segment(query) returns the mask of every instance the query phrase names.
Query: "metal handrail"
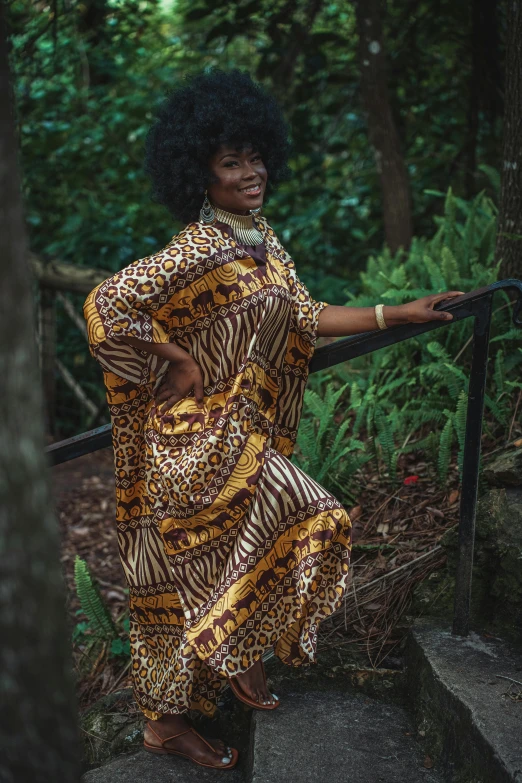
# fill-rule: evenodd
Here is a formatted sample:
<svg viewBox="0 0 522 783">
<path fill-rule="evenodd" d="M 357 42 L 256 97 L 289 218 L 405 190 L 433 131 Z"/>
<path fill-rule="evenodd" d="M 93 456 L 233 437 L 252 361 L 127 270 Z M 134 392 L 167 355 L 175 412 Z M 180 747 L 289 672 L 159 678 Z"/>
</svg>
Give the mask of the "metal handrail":
<svg viewBox="0 0 522 783">
<path fill-rule="evenodd" d="M 360 334 L 342 339 L 317 349 L 309 365 L 310 374 L 357 357 L 454 323 L 469 317 L 474 317 L 472 359 L 469 384 L 462 477 L 459 528 L 459 547 L 454 602 L 453 635 L 467 636 L 469 632 L 475 523 L 483 414 L 493 294 L 500 290 L 514 290 L 518 295 L 514 304 L 513 319 L 515 326 L 522 327 L 522 281 L 515 279 L 507 279 L 476 290 L 442 304 L 437 309 L 451 312 L 454 318 L 449 321 L 433 321 L 421 324 L 407 324 Z M 112 445 L 111 425 L 108 424 L 46 447 L 52 465 L 56 465 Z"/>
</svg>

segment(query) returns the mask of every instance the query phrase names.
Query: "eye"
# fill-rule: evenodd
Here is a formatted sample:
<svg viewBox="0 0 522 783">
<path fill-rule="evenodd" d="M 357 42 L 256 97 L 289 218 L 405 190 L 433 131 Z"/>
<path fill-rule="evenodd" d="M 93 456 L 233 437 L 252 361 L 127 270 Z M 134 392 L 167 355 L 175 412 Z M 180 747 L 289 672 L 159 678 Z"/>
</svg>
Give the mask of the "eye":
<svg viewBox="0 0 522 783">
<path fill-rule="evenodd" d="M 233 160 L 225 162 L 224 166 L 229 168 L 234 166 L 238 163 L 236 162 L 238 161 Z"/>
</svg>

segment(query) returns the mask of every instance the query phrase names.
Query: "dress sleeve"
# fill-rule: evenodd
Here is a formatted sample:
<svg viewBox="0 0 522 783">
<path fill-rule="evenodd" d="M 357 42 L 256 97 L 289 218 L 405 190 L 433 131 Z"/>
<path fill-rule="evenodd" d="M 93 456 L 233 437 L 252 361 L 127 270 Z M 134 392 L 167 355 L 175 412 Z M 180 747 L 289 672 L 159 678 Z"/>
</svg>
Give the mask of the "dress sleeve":
<svg viewBox="0 0 522 783">
<path fill-rule="evenodd" d="M 271 229 L 272 238 L 277 244 L 278 255 L 283 264 L 292 300 L 293 322 L 295 330 L 308 342 L 314 347 L 317 339 L 319 316 L 321 312 L 330 303 L 316 300 L 312 297 L 307 287 L 302 283 L 297 274 L 294 261 L 280 243 Z"/>
<path fill-rule="evenodd" d="M 297 331 L 303 336 L 306 334 L 309 338 L 311 343 L 315 344 L 317 337 L 319 317 L 322 310 L 329 305 L 327 302 L 313 299 L 308 289 L 300 280 L 296 272 L 294 263 L 290 259 L 291 267 L 289 280 L 290 290 L 292 297 L 292 302 L 294 321 Z"/>
<path fill-rule="evenodd" d="M 156 380 L 169 363 L 164 359 L 135 348 L 123 341 L 121 337 L 134 337 L 149 342 L 166 343 L 170 341 L 168 333 L 168 316 L 172 309 L 168 304 L 176 287 L 177 267 L 175 260 L 165 251 L 155 256 L 145 258 L 134 262 L 99 285 L 89 294 L 84 305 L 84 314 L 88 328 L 89 348 L 92 356 L 99 361 L 104 370 L 112 372 L 136 384 L 145 384 Z"/>
</svg>

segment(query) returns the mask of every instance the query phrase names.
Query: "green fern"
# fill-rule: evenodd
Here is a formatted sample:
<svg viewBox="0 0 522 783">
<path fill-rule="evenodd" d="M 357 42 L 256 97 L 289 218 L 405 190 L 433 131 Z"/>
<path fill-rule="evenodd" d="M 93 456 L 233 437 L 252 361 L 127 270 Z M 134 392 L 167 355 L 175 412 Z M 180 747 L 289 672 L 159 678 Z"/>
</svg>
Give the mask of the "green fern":
<svg viewBox="0 0 522 783">
<path fill-rule="evenodd" d="M 451 458 L 451 451 L 453 439 L 453 423 L 451 415 L 449 415 L 440 436 L 438 460 L 438 476 L 441 484 L 445 483 L 448 475 Z"/>
<path fill-rule="evenodd" d="M 459 444 L 459 448 L 457 462 L 460 473 L 462 473 L 463 462 L 464 454 L 465 438 L 467 415 L 467 395 L 463 390 L 459 396 L 453 421 Z"/>
<path fill-rule="evenodd" d="M 95 635 L 108 641 L 112 641 L 118 638 L 118 634 L 108 609 L 103 601 L 98 588 L 93 580 L 86 562 L 77 555 L 75 559 L 74 568 L 74 574 L 76 590 L 82 609 L 88 620 L 90 628 Z"/>
<path fill-rule="evenodd" d="M 460 276 L 457 262 L 449 247 L 443 247 L 441 254 L 441 270 L 443 279 L 445 283 L 445 288 L 452 289 L 455 282 L 459 280 Z"/>
<path fill-rule="evenodd" d="M 445 227 L 445 243 L 452 253 L 455 253 L 457 241 L 456 220 L 457 222 L 457 204 L 452 192 L 451 186 L 448 190 L 444 205 Z"/>
<path fill-rule="evenodd" d="M 500 349 L 496 352 L 494 371 L 494 378 L 496 389 L 496 396 L 497 400 L 501 395 L 505 393 L 506 387 L 506 380 L 504 366 L 504 353 L 502 349 Z"/>
<path fill-rule="evenodd" d="M 328 382 L 321 395 L 317 390 L 306 389 L 304 397 L 304 408 L 297 438 L 297 450 L 292 457 L 293 461 L 319 483 L 328 489 L 341 488 L 346 496 L 350 495 L 349 486 L 354 473 L 373 457 L 371 453 L 365 453 L 365 444 L 353 437 L 347 437 L 352 420 L 346 417 L 340 424 L 336 423 L 342 398 L 348 387 L 348 383 L 336 389 L 334 383 Z M 355 392 L 350 401 L 362 402 Z"/>
<path fill-rule="evenodd" d="M 298 460 L 310 467 L 310 474 L 331 486 L 349 486 L 351 478 L 365 461 L 382 459 L 391 478 L 396 476 L 398 455 L 421 450 L 442 483 L 448 478 L 455 442 L 458 447 L 458 466 L 462 469 L 471 351 L 471 321 L 464 319 L 333 368 L 310 378 L 309 388 L 314 394 L 305 397 L 302 421 L 298 436 Z M 387 247 L 382 253 L 370 257 L 360 277 L 359 294 L 349 294 L 349 306 L 370 307 L 380 301 L 391 304 L 400 304 L 448 288 L 470 291 L 498 280 L 499 266 L 494 257 L 498 212 L 495 203 L 482 191 L 470 201 L 457 197 L 449 188 L 447 193 L 425 191 L 434 197 L 444 199 L 444 213 L 434 219 L 435 231 L 431 238 L 414 236 L 409 251 L 392 254 Z M 512 327 L 511 308 L 495 306 L 492 322 L 492 343 L 498 343 L 491 380 L 485 394 L 485 432 L 496 438 L 512 419 L 519 390 L 522 386 L 522 330 Z M 498 294 L 499 305 L 510 302 L 506 295 Z M 344 400 L 347 410 L 341 410 Z"/>
<path fill-rule="evenodd" d="M 384 461 L 388 470 L 389 475 L 392 480 L 396 480 L 397 460 L 397 453 L 393 433 L 392 422 L 385 414 L 380 405 L 376 405 L 374 411 L 374 419 L 378 438 L 382 451 Z"/>
</svg>

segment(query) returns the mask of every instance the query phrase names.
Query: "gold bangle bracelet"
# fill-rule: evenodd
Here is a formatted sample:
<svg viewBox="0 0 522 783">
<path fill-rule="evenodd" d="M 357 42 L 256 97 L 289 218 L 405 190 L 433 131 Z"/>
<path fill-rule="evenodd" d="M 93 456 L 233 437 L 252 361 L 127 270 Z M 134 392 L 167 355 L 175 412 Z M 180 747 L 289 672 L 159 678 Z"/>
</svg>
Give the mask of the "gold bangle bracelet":
<svg viewBox="0 0 522 783">
<path fill-rule="evenodd" d="M 387 327 L 386 323 L 383 316 L 383 310 L 384 304 L 377 304 L 375 307 L 375 313 L 376 319 L 379 329 L 386 329 Z"/>
</svg>

